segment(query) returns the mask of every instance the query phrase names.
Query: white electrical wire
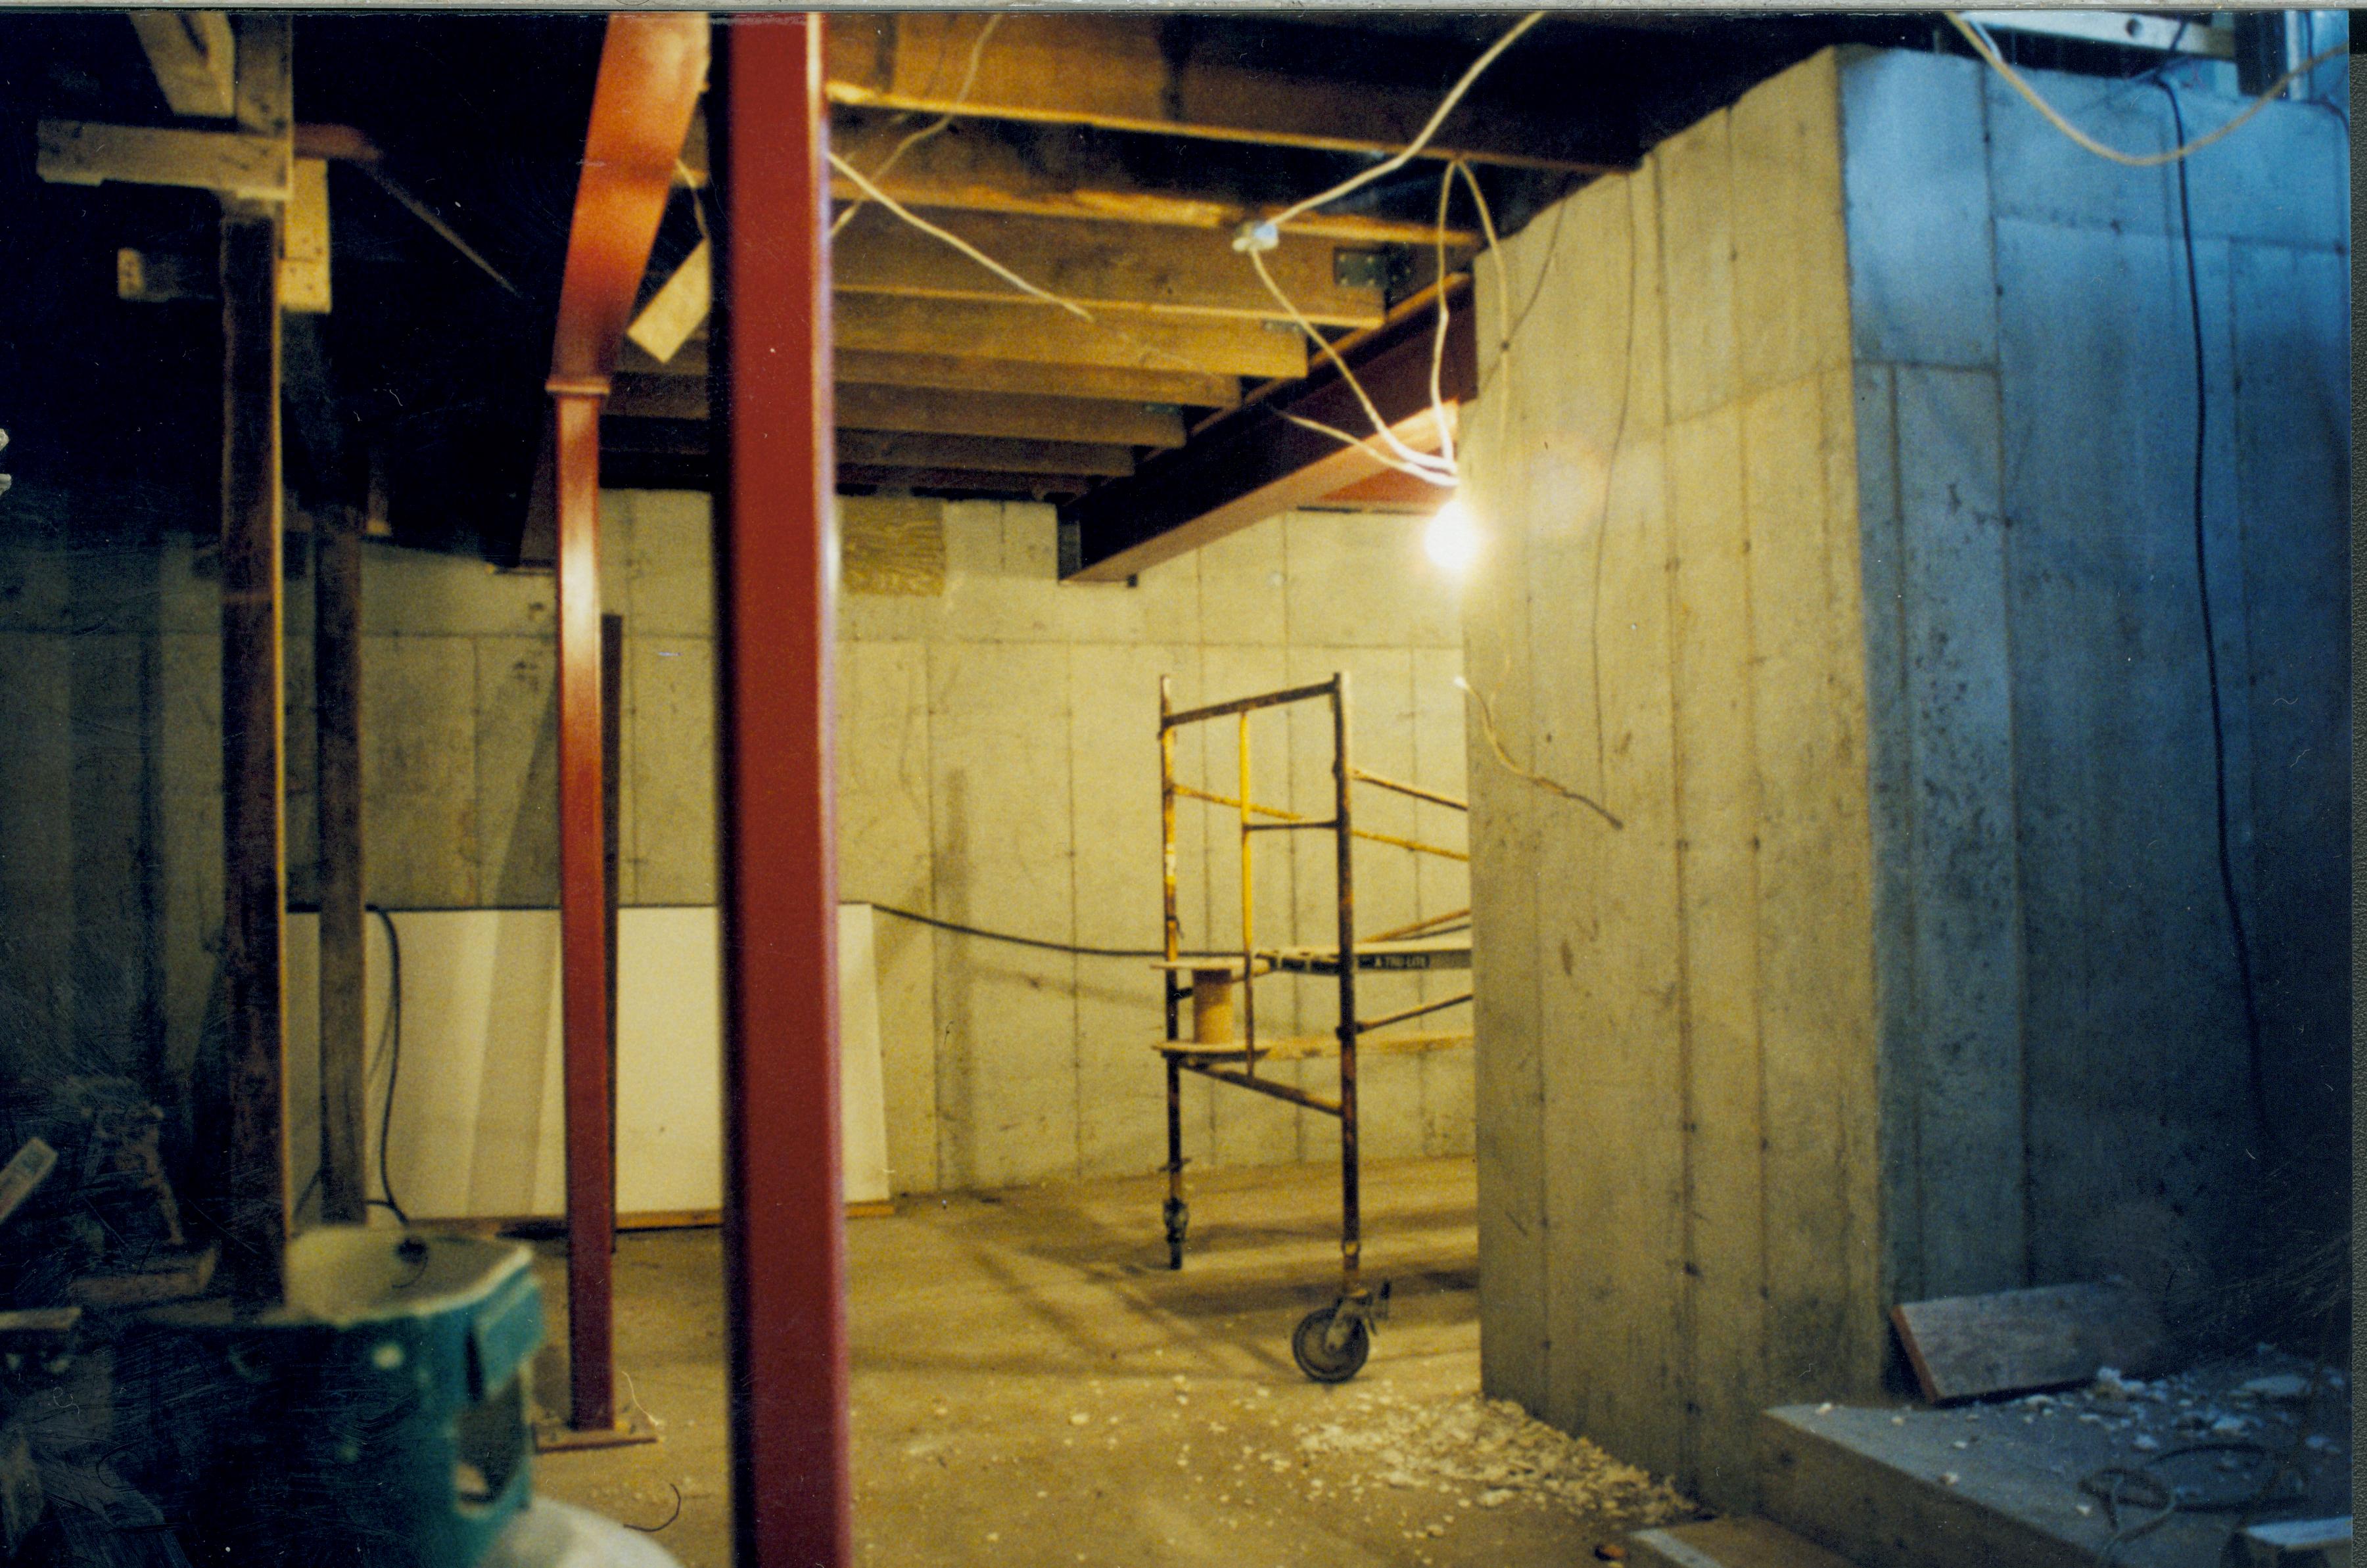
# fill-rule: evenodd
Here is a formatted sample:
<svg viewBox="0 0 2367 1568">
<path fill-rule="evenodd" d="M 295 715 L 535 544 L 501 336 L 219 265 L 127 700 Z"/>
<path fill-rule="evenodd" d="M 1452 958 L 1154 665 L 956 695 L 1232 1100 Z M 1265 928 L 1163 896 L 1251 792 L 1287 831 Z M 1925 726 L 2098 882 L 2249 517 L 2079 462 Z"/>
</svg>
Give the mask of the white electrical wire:
<svg viewBox="0 0 2367 1568">
<path fill-rule="evenodd" d="M 1097 322 L 1094 314 L 1082 305 L 1037 286 L 999 262 L 962 238 L 917 216 L 888 195 L 868 177 L 835 152 L 828 153 L 830 164 L 855 184 L 863 194 L 911 225 L 964 254 L 1025 294 L 1059 308 L 1087 322 Z"/>
<path fill-rule="evenodd" d="M 1274 280 L 1258 251 L 1245 252 L 1264 287 L 1303 333 L 1338 369 L 1387 447 L 1404 462 L 1453 477 L 1452 465 L 1436 455 L 1420 452 L 1397 436 L 1342 357 L 1314 327 Z M 1367 443 L 1343 436 L 1352 445 L 1363 446 Z"/>
<path fill-rule="evenodd" d="M 2137 168 L 2159 167 L 2187 158 L 2234 132 L 2267 107 L 2293 83 L 2318 66 L 2347 53 L 2347 44 L 2318 52 L 2287 72 L 2239 114 L 2213 131 L 2161 153 L 2132 154 L 2107 145 L 2083 132 L 2049 103 L 2004 59 L 1985 29 L 1953 9 L 1942 13 L 1967 40 L 1977 54 L 2060 132 L 2087 152 L 2122 165 Z"/>
<path fill-rule="evenodd" d="M 1512 43 L 1548 15 L 1546 11 L 1535 11 L 1523 17 L 1475 61 L 1446 96 L 1411 143 L 1392 157 L 1319 194 L 1299 202 L 1263 222 L 1277 228 L 1316 208 L 1323 206 L 1399 169 L 1419 154 L 1476 81 Z"/>
<path fill-rule="evenodd" d="M 948 109 L 931 124 L 903 138 L 869 176 L 874 181 L 884 181 L 898 163 L 913 147 L 943 131 L 952 123 L 973 89 L 986 45 L 1003 18 L 1003 12 L 991 14 L 970 49 L 966 73 Z M 862 209 L 866 198 L 857 198 L 835 220 L 829 233 L 834 239 Z"/>
</svg>

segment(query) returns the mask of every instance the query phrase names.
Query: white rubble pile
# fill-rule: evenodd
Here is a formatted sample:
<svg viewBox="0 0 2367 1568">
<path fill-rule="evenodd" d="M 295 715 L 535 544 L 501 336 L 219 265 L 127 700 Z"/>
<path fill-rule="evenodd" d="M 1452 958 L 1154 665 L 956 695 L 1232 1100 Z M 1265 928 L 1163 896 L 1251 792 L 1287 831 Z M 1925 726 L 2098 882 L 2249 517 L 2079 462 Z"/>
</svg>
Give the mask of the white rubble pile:
<svg viewBox="0 0 2367 1568">
<path fill-rule="evenodd" d="M 1299 1449 L 1308 1456 L 1338 1455 L 1363 1461 L 1371 1483 L 1392 1487 L 1444 1492 L 1477 1488 L 1465 1501 L 1489 1509 L 1515 1500 L 1558 1504 L 1573 1512 L 1605 1516 L 1643 1528 L 1695 1514 L 1694 1503 L 1639 1468 L 1619 1461 L 1583 1438 L 1569 1437 L 1531 1417 L 1516 1403 L 1475 1396 L 1403 1403 L 1386 1393 L 1358 1395 L 1355 1416 L 1299 1427 Z"/>
</svg>

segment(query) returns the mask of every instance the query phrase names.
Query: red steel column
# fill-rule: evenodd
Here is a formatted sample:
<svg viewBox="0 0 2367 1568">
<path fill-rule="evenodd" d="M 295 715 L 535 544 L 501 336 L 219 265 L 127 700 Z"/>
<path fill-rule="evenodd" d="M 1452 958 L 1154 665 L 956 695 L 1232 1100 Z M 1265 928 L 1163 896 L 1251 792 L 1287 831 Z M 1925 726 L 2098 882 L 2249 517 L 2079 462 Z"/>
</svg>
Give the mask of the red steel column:
<svg viewBox="0 0 2367 1568">
<path fill-rule="evenodd" d="M 614 1427 L 611 1273 L 614 1213 L 607 1000 L 607 936 L 602 704 L 602 641 L 598 539 L 598 423 L 606 388 L 602 383 L 552 380 L 557 424 L 556 455 L 559 733 L 563 1069 L 566 1145 L 571 1427 L 579 1431 L 604 1431 Z"/>
<path fill-rule="evenodd" d="M 627 321 L 663 213 L 708 64 L 708 23 L 702 14 L 642 14 L 609 17 L 591 111 L 554 332 L 549 390 L 555 399 L 558 536 L 562 968 L 572 1427 L 578 1433 L 614 1433 L 610 1284 L 614 1221 L 607 982 L 601 694 L 601 615 L 597 546 L 598 421 Z"/>
<path fill-rule="evenodd" d="M 730 1364 L 735 1561 L 742 1568 L 841 1568 L 852 1560 L 844 1248 L 837 1070 L 832 731 L 834 551 L 821 16 L 736 18 L 725 28 L 718 179 L 727 205 L 717 315 L 719 433 L 725 476 L 717 540 L 726 1149 L 724 1215 Z"/>
</svg>

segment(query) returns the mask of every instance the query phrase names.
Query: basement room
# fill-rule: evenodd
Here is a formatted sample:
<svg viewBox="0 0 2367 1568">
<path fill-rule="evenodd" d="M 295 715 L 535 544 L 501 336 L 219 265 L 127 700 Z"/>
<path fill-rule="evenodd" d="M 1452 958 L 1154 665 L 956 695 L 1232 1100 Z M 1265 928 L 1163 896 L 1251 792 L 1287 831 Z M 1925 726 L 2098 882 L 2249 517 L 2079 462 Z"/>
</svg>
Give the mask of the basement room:
<svg viewBox="0 0 2367 1568">
<path fill-rule="evenodd" d="M 0 23 L 0 1563 L 12 1568 L 2344 1568 L 2352 1534 L 2350 130 L 2343 11 L 1373 10 L 1324 1 L 1286 10 L 11 10 Z"/>
</svg>

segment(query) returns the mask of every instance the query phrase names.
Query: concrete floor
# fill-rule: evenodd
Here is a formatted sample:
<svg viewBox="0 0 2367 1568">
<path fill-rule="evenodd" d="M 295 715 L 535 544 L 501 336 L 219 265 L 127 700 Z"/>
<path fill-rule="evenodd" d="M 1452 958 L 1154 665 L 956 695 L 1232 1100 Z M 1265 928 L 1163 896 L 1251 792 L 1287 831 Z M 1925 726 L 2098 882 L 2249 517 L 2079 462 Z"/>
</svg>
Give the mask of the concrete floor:
<svg viewBox="0 0 2367 1568">
<path fill-rule="evenodd" d="M 1366 1420 L 1409 1429 L 1468 1405 L 1478 1378 L 1474 1173 L 1469 1160 L 1421 1160 L 1366 1168 L 1367 1271 L 1395 1282 L 1394 1308 L 1360 1380 L 1333 1388 L 1308 1383 L 1291 1364 L 1285 1336 L 1302 1313 L 1329 1300 L 1337 1265 L 1336 1167 L 1213 1173 L 1193 1184 L 1193 1251 L 1180 1274 L 1165 1269 L 1158 1179 L 1052 1184 L 996 1193 L 907 1200 L 898 1216 L 849 1224 L 855 1523 L 859 1562 L 1040 1564 L 1405 1565 L 1577 1562 L 1635 1523 L 1582 1504 L 1447 1478 L 1396 1451 L 1340 1452 L 1339 1433 Z M 654 1537 L 691 1568 L 720 1568 L 729 1562 L 719 1237 L 713 1230 L 627 1235 L 617 1254 L 616 1348 L 620 1382 L 663 1430 L 656 1446 L 548 1455 L 538 1460 L 538 1490 L 638 1526 L 665 1521 L 681 1490 L 680 1516 Z M 541 1261 L 553 1342 L 537 1363 L 538 1388 L 564 1391 L 563 1259 L 548 1248 Z"/>
</svg>

